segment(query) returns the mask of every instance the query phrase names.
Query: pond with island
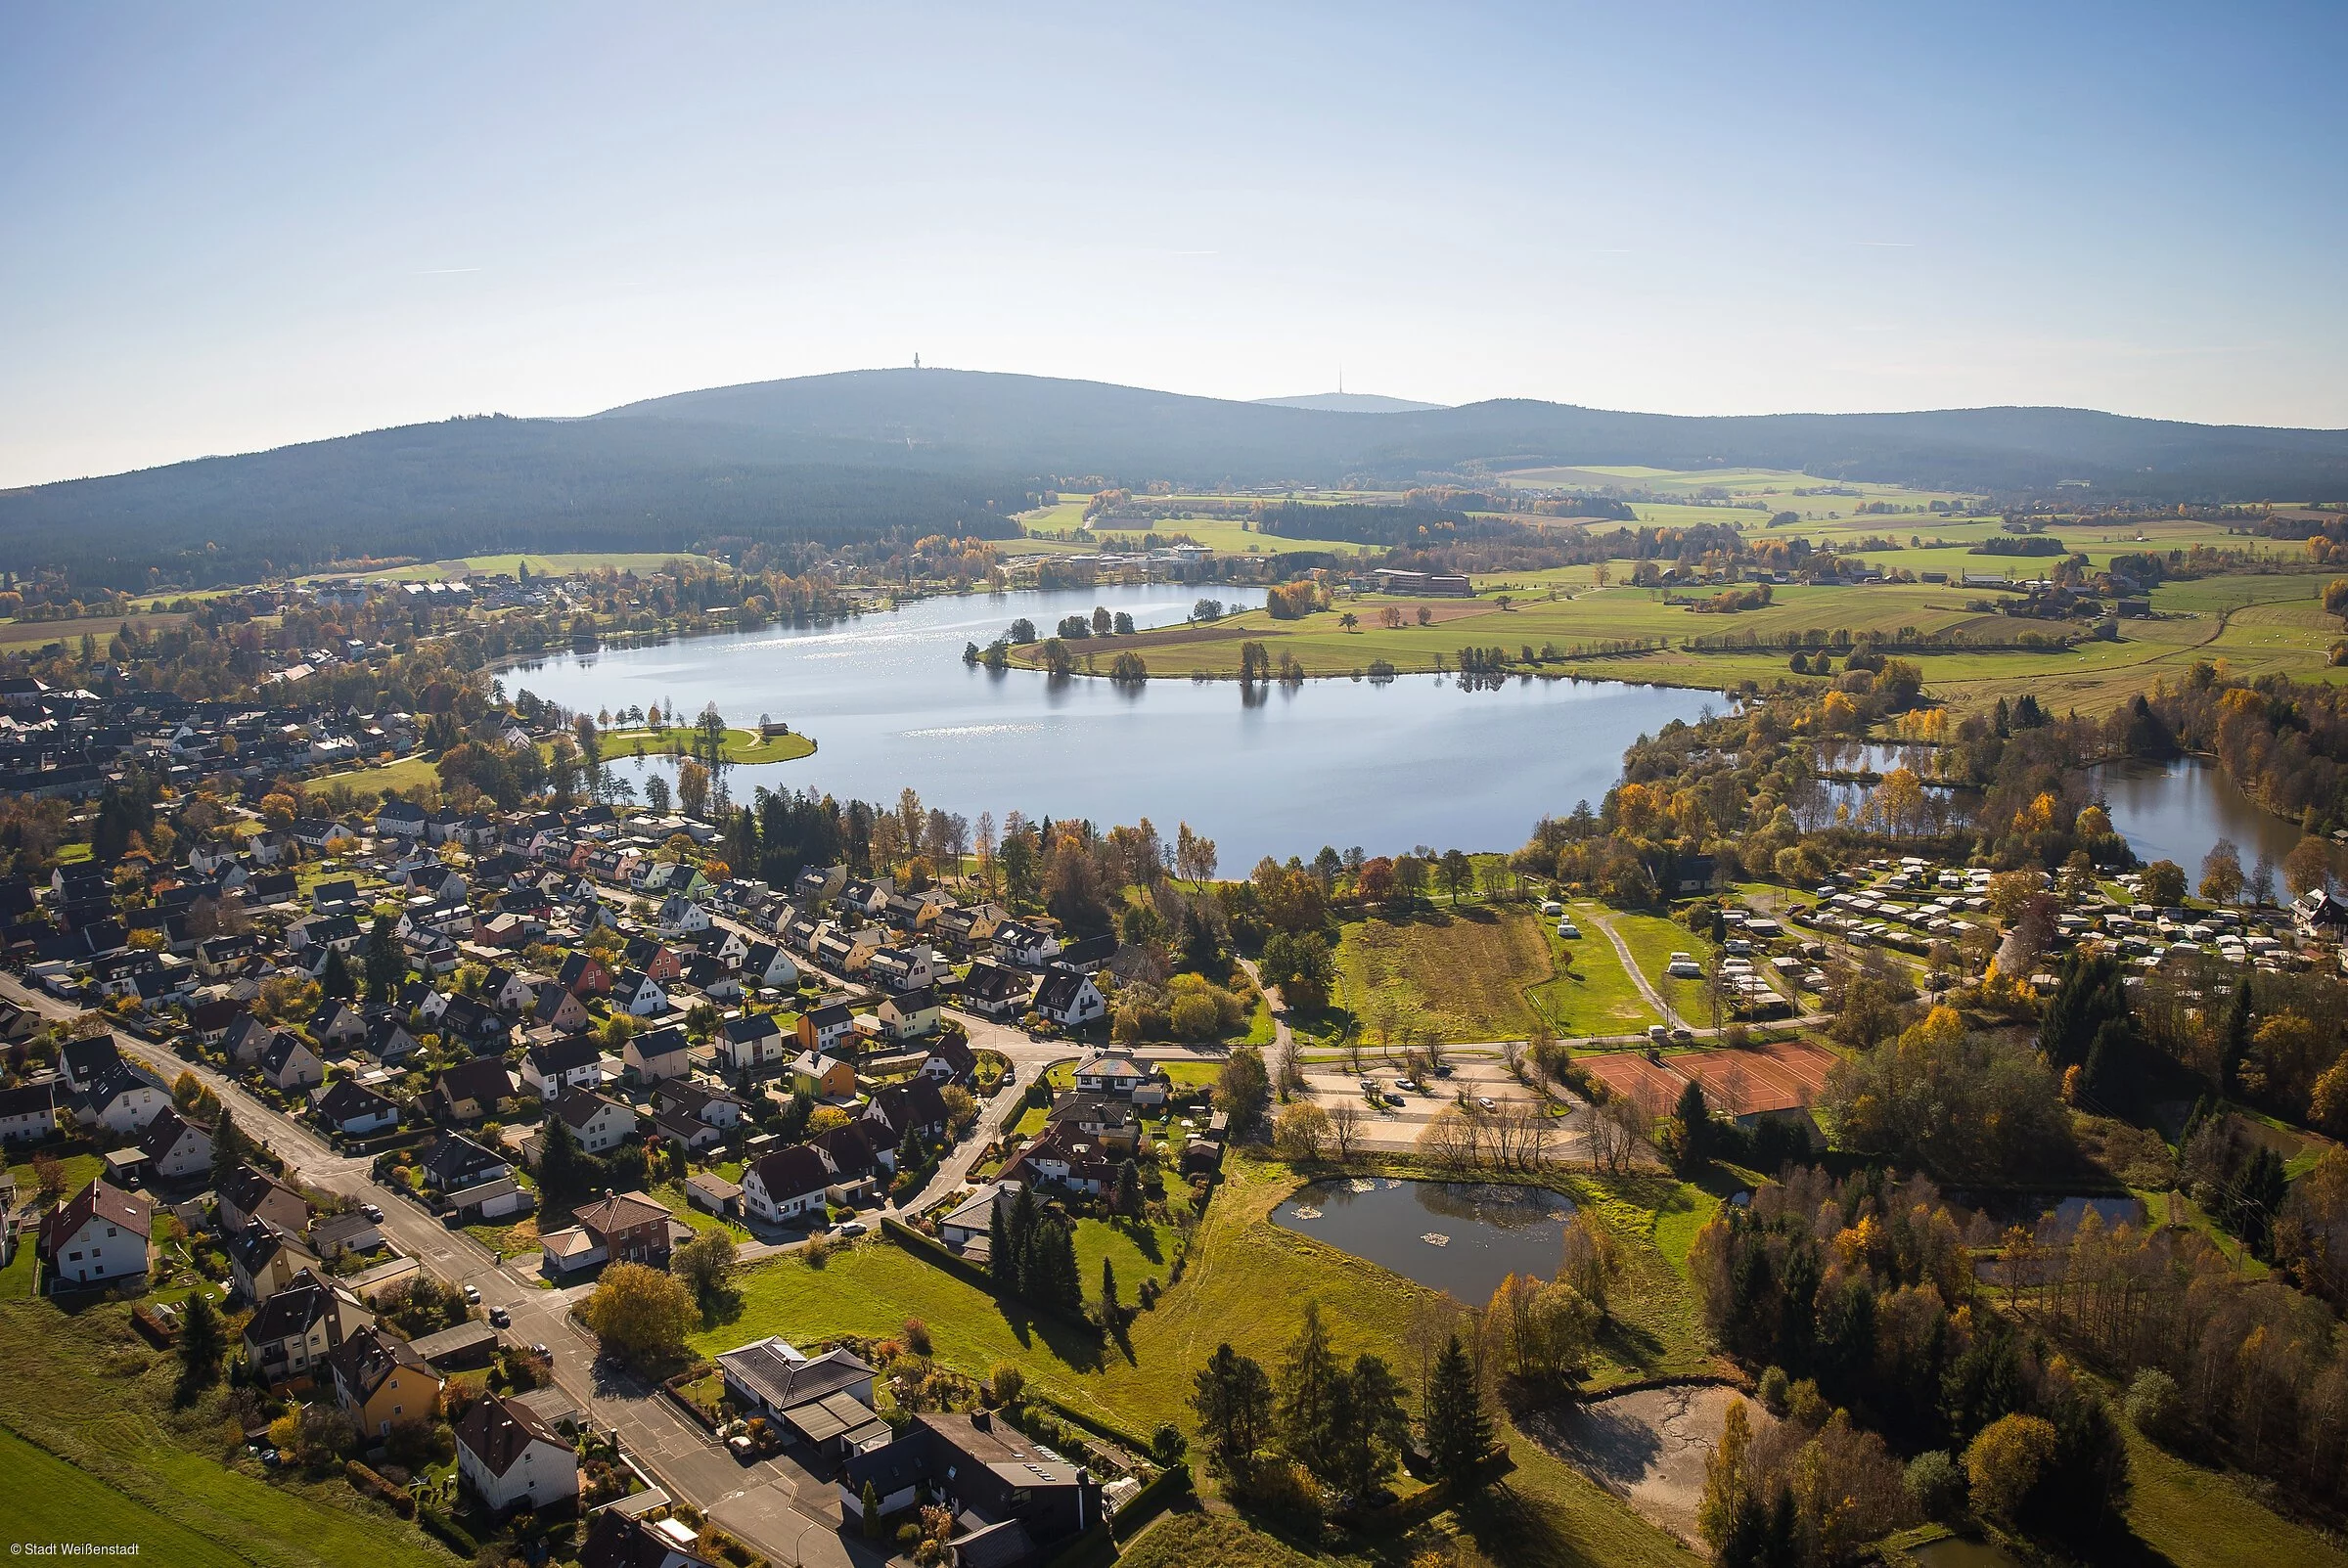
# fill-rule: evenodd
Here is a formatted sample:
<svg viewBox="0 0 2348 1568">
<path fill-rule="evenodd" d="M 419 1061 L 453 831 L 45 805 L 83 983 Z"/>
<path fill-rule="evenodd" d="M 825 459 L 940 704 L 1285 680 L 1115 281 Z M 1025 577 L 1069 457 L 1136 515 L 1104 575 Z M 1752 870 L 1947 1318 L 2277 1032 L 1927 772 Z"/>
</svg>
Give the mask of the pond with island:
<svg viewBox="0 0 2348 1568">
<path fill-rule="evenodd" d="M 1273 1222 L 1468 1302 L 1482 1303 L 1510 1273 L 1552 1277 L 1559 1267 L 1565 1223 L 1575 1208 L 1570 1198 L 1546 1188 L 1500 1184 L 1462 1183 L 1364 1177 L 1330 1180 L 1309 1185 L 1272 1210 Z"/>
<path fill-rule="evenodd" d="M 905 786 L 947 812 L 1087 818 L 1103 828 L 1150 817 L 1168 840 L 1181 820 L 1217 841 L 1224 874 L 1242 873 L 1264 855 L 1309 857 L 1324 844 L 1394 855 L 1421 845 L 1505 851 L 1521 845 L 1538 818 L 1603 802 L 1633 740 L 1727 704 L 1711 692 L 1529 676 L 1480 690 L 1429 673 L 1377 681 L 1338 677 L 1242 691 L 1236 681 L 1191 679 L 1179 647 L 1151 650 L 1152 677 L 1140 686 L 966 664 L 966 645 L 986 645 L 1022 617 L 1047 636 L 1063 617 L 1102 606 L 1145 630 L 1183 623 L 1201 595 L 1236 608 L 1261 605 L 1262 589 L 1160 584 L 943 597 L 822 624 L 789 625 L 547 657 L 501 672 L 506 685 L 586 713 L 656 705 L 693 714 L 711 702 L 736 726 L 770 717 L 813 738 L 819 749 L 803 760 L 731 767 L 726 781 L 738 800 L 763 785 L 893 803 Z M 674 768 L 665 757 L 633 758 L 623 734 L 606 744 L 621 775 L 636 781 Z M 1086 643 L 1106 668 L 1114 638 Z"/>
</svg>

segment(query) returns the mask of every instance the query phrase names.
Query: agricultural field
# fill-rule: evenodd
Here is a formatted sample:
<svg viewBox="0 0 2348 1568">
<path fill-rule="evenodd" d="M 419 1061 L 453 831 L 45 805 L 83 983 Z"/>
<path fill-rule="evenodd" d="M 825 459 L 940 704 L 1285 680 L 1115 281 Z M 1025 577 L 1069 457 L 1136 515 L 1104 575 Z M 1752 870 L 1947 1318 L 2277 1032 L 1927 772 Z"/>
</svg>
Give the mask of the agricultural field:
<svg viewBox="0 0 2348 1568">
<path fill-rule="evenodd" d="M 95 638 L 102 656 L 110 642 L 126 623 L 143 632 L 165 630 L 184 624 L 190 617 L 188 611 L 156 611 L 150 610 L 121 615 L 95 615 L 39 621 L 0 620 L 0 651 L 34 650 L 59 642 L 74 648 L 85 634 Z"/>
<path fill-rule="evenodd" d="M 1523 1037 L 1541 1021 L 1527 994 L 1555 980 L 1553 942 L 1537 916 L 1525 911 L 1465 905 L 1393 919 L 1378 917 L 1343 921 L 1337 949 L 1337 998 L 1375 1041 L 1402 1037 L 1427 1029 L 1449 1042 L 1479 1042 Z"/>
</svg>

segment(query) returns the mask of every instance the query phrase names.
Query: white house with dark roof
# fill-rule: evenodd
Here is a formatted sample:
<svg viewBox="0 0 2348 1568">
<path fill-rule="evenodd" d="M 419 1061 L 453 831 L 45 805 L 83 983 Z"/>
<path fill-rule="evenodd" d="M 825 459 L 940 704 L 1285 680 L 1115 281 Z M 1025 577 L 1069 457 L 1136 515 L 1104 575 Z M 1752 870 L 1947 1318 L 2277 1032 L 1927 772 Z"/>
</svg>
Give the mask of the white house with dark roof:
<svg viewBox="0 0 2348 1568">
<path fill-rule="evenodd" d="M 52 1292 L 90 1287 L 143 1277 L 148 1270 L 153 1205 L 145 1196 L 118 1188 L 102 1180 L 93 1180 L 75 1196 L 53 1209 L 41 1220 L 37 1247 Z"/>
<path fill-rule="evenodd" d="M 577 1452 L 541 1417 L 520 1401 L 489 1394 L 475 1403 L 455 1425 L 458 1477 L 494 1515 L 524 1506 L 538 1509 L 576 1499 L 580 1491 Z"/>
</svg>

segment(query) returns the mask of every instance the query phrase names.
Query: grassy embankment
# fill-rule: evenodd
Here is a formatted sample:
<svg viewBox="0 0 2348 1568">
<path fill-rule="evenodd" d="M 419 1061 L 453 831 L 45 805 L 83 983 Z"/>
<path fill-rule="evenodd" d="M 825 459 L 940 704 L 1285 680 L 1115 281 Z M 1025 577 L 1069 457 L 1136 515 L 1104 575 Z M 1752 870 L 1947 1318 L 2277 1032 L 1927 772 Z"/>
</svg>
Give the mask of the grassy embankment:
<svg viewBox="0 0 2348 1568">
<path fill-rule="evenodd" d="M 44 1299 L 0 1301 L 0 1363 L 11 1370 L 0 1382 L 0 1429 L 49 1456 L 17 1467 L 17 1441 L 0 1448 L 0 1532 L 15 1540 L 127 1540 L 140 1542 L 143 1556 L 173 1563 L 248 1562 L 294 1568 L 338 1568 L 344 1563 L 444 1565 L 454 1560 L 410 1526 L 359 1499 L 342 1481 L 266 1480 L 242 1453 L 241 1440 L 214 1396 L 186 1411 L 173 1408 L 176 1360 L 149 1348 L 130 1328 L 127 1308 L 98 1304 L 68 1316 Z"/>
</svg>

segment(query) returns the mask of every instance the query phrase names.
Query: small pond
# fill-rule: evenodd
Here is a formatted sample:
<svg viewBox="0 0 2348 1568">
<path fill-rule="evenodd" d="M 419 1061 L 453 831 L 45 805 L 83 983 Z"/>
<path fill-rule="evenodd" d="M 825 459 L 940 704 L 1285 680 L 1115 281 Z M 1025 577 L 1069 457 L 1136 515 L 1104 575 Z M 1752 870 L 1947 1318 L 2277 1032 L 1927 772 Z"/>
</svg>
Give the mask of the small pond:
<svg viewBox="0 0 2348 1568">
<path fill-rule="evenodd" d="M 1993 1543 L 1951 1536 L 1941 1538 L 1907 1549 L 1907 1554 L 1925 1568 L 2020 1568 L 2017 1559 Z"/>
<path fill-rule="evenodd" d="M 1274 1209 L 1274 1223 L 1363 1258 L 1466 1302 L 1482 1303 L 1511 1273 L 1552 1277 L 1559 1267 L 1564 1222 L 1574 1209 L 1570 1199 L 1549 1189 L 1515 1186 L 1365 1178 L 1315 1183 Z"/>
</svg>

